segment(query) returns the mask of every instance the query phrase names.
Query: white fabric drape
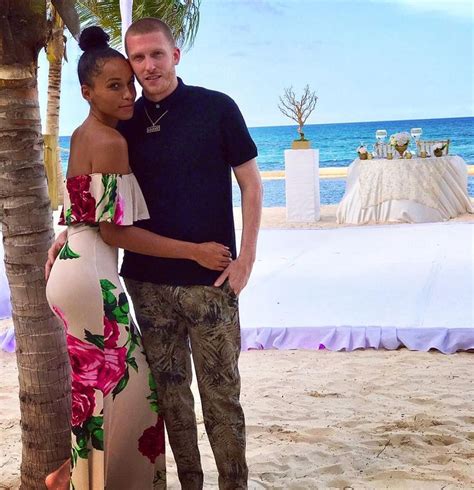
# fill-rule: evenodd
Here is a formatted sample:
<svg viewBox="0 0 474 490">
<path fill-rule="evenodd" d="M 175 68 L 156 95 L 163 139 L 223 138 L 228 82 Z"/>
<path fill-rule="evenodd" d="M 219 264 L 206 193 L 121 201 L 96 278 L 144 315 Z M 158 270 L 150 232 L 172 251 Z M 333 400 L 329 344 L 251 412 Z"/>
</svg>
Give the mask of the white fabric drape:
<svg viewBox="0 0 474 490">
<path fill-rule="evenodd" d="M 349 227 L 327 230 L 260 230 L 257 257 L 249 283 L 240 296 L 242 348 L 317 349 L 321 344 L 332 350 L 350 350 L 367 347 L 393 349 L 403 344 L 413 350 L 427 350 L 434 348 L 446 353 L 474 348 L 474 265 L 470 254 L 474 238 L 474 226 L 464 223 L 437 223 L 433 224 L 393 225 Z"/>
<path fill-rule="evenodd" d="M 460 156 L 448 156 L 446 157 L 405 160 L 379 160 L 361 161 L 357 159 L 349 166 L 345 194 L 337 209 L 336 215 L 338 223 L 363 224 L 367 223 L 404 222 L 418 223 L 444 221 L 465 213 L 472 213 L 473 209 L 467 191 L 467 166 Z"/>
<path fill-rule="evenodd" d="M 122 52 L 125 53 L 125 45 L 124 40 L 126 31 L 132 22 L 132 14 L 133 0 L 120 0 L 120 7 L 122 27 Z"/>
</svg>

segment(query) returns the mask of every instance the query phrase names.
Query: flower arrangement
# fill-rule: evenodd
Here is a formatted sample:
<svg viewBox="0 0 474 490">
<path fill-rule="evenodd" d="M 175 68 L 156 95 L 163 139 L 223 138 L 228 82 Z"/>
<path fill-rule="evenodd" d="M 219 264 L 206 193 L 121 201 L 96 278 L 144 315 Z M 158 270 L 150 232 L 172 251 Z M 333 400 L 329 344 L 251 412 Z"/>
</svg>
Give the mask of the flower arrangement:
<svg viewBox="0 0 474 490">
<path fill-rule="evenodd" d="M 406 132 L 400 132 L 402 133 L 397 133 L 392 135 L 390 138 L 390 145 L 395 147 L 397 146 L 401 147 L 407 145 L 409 145 L 408 144 L 410 140 L 410 134 Z"/>
<path fill-rule="evenodd" d="M 357 149 L 357 152 L 361 160 L 364 160 L 368 158 L 368 151 L 365 145 L 361 144 Z"/>
<path fill-rule="evenodd" d="M 442 156 L 443 154 L 443 150 L 446 148 L 447 144 L 444 144 L 440 142 L 436 143 L 432 146 L 432 148 L 433 154 L 438 157 Z"/>
<path fill-rule="evenodd" d="M 400 158 L 403 158 L 403 153 L 407 150 L 410 139 L 410 134 L 406 132 L 400 132 L 402 133 L 397 133 L 391 136 L 390 139 L 390 145 L 396 149 L 400 156 Z"/>
</svg>

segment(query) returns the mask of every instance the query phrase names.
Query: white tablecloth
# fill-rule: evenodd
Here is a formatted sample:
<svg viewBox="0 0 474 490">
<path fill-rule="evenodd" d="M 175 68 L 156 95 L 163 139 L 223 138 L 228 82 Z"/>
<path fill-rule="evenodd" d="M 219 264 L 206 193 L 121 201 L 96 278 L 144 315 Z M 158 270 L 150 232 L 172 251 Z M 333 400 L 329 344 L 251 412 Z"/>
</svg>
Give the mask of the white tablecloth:
<svg viewBox="0 0 474 490">
<path fill-rule="evenodd" d="M 336 215 L 338 223 L 362 224 L 366 223 L 401 222 L 411 222 L 415 223 L 444 221 L 473 210 L 467 191 L 467 168 L 463 159 L 457 155 L 435 158 L 415 158 L 407 160 L 356 160 L 349 166 L 345 194 L 338 207 Z"/>
</svg>

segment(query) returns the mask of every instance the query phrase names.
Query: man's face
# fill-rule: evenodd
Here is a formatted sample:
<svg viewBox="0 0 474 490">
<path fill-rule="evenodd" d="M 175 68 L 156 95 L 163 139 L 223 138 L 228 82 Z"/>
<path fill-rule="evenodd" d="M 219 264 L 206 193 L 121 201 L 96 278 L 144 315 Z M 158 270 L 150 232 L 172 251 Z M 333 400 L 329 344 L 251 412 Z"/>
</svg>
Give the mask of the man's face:
<svg viewBox="0 0 474 490">
<path fill-rule="evenodd" d="M 177 85 L 177 80 L 175 66 L 179 63 L 180 57 L 180 50 L 172 45 L 163 33 L 156 31 L 146 34 L 128 35 L 126 38 L 127 52 L 129 61 L 138 80 L 144 90 L 145 95 L 151 100 L 158 102 L 172 93 Z"/>
</svg>

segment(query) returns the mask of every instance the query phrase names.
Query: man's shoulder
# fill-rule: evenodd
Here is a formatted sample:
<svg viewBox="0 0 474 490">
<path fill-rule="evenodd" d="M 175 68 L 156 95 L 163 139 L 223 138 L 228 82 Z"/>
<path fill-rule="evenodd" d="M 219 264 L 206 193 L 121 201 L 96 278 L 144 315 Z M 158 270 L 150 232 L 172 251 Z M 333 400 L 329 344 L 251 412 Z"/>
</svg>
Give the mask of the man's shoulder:
<svg viewBox="0 0 474 490">
<path fill-rule="evenodd" d="M 223 105 L 230 105 L 235 104 L 232 98 L 228 95 L 222 92 L 204 87 L 191 85 L 186 85 L 188 96 L 197 98 L 215 103 L 219 103 Z"/>
</svg>

